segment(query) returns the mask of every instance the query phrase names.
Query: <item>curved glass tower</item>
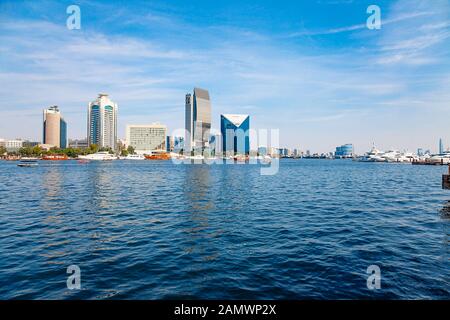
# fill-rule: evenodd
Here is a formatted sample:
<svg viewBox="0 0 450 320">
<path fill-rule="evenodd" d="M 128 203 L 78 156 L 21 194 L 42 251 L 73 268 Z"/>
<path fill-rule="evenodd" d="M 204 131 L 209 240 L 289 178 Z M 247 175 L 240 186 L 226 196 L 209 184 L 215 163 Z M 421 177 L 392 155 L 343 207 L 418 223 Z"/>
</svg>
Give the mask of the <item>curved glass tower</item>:
<svg viewBox="0 0 450 320">
<path fill-rule="evenodd" d="M 88 104 L 88 133 L 87 131 L 88 139 L 88 145 L 95 144 L 100 148 L 110 148 L 115 152 L 117 145 L 117 117 L 118 105 L 109 99 L 108 94 L 99 94 L 98 99 Z"/>
</svg>

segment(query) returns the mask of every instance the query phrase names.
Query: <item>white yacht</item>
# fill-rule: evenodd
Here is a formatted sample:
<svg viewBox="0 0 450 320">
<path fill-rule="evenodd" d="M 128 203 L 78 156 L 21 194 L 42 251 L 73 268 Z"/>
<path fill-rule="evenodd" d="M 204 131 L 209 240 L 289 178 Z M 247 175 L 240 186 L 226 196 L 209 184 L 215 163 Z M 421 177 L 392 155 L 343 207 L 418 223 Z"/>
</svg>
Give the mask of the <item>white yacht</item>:
<svg viewBox="0 0 450 320">
<path fill-rule="evenodd" d="M 443 154 L 439 154 L 433 155 L 427 159 L 425 159 L 426 164 L 427 163 L 434 164 L 450 164 L 450 155 L 449 153 L 445 153 Z"/>
<path fill-rule="evenodd" d="M 92 154 L 86 155 L 82 155 L 78 156 L 79 159 L 88 160 L 94 160 L 103 161 L 116 160 L 117 158 L 116 156 L 106 151 L 103 151 Z"/>
<path fill-rule="evenodd" d="M 206 158 L 202 155 L 193 155 L 195 156 L 190 156 L 189 159 L 194 160 L 203 160 Z"/>
<path fill-rule="evenodd" d="M 402 152 L 398 160 L 398 162 L 402 162 L 411 163 L 417 160 L 419 160 L 418 159 L 417 155 L 416 155 L 411 152 Z"/>
<path fill-rule="evenodd" d="M 376 150 L 375 145 L 372 149 L 359 159 L 359 161 L 364 162 L 386 162 L 386 158 L 384 158 L 382 157 L 386 154 L 384 152 L 377 149 Z"/>
<path fill-rule="evenodd" d="M 401 155 L 399 151 L 394 150 L 390 150 L 386 152 L 379 156 L 384 159 L 385 162 L 397 162 Z"/>
<path fill-rule="evenodd" d="M 141 154 L 130 154 L 126 156 L 119 157 L 120 160 L 145 160 L 145 156 Z"/>
</svg>

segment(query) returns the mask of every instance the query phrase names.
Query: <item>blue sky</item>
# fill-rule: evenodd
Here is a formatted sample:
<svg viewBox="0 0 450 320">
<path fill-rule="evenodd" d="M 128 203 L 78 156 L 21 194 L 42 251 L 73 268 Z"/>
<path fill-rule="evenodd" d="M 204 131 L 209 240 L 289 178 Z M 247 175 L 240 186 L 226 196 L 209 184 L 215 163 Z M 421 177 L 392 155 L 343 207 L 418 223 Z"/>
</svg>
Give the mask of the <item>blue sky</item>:
<svg viewBox="0 0 450 320">
<path fill-rule="evenodd" d="M 184 127 L 184 95 L 196 86 L 209 89 L 212 101 L 214 126 L 218 126 L 220 113 L 250 113 L 252 128 L 279 128 L 282 145 L 321 152 L 334 150 L 335 145 L 353 143 L 358 153 L 366 152 L 374 142 L 381 149 L 393 148 L 415 150 L 419 147 L 437 149 L 438 139 L 442 137 L 446 146 L 450 143 L 450 0 L 353 1 L 349 0 L 269 1 L 40 1 L 0 0 L 0 137 L 9 138 L 21 137 L 42 140 L 42 108 L 56 104 L 60 107 L 69 125 L 69 137 L 80 138 L 85 136 L 87 103 L 95 98 L 99 92 L 107 92 L 119 106 L 119 137 L 125 137 L 125 124 L 161 122 L 167 125 L 170 131 Z M 66 26 L 66 7 L 75 3 L 81 7 L 81 30 L 68 30 Z M 367 7 L 375 3 L 381 8 L 382 30 L 366 29 Z"/>
</svg>

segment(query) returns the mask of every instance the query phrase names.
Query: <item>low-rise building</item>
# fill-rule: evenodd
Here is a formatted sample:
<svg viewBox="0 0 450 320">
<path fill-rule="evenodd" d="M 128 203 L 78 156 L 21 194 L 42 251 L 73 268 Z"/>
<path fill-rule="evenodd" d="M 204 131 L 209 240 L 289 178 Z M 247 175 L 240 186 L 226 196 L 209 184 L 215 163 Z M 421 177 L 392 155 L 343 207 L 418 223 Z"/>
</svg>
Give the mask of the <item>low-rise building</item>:
<svg viewBox="0 0 450 320">
<path fill-rule="evenodd" d="M 82 149 L 88 148 L 89 147 L 87 139 L 69 139 L 69 148 Z"/>
<path fill-rule="evenodd" d="M 8 140 L 6 139 L 0 139 L 0 146 L 3 146 L 7 151 L 8 152 L 15 152 L 19 150 L 19 149 L 23 147 L 23 140 L 19 139 Z"/>
<path fill-rule="evenodd" d="M 141 154 L 150 153 L 153 151 L 166 151 L 166 140 L 167 126 L 160 124 L 151 124 L 149 125 L 127 125 L 126 133 L 126 137 L 127 145 L 133 147 L 136 153 Z"/>
<path fill-rule="evenodd" d="M 353 146 L 352 144 L 347 144 L 340 146 L 336 147 L 335 154 L 335 158 L 349 158 L 353 157 L 354 153 Z"/>
</svg>

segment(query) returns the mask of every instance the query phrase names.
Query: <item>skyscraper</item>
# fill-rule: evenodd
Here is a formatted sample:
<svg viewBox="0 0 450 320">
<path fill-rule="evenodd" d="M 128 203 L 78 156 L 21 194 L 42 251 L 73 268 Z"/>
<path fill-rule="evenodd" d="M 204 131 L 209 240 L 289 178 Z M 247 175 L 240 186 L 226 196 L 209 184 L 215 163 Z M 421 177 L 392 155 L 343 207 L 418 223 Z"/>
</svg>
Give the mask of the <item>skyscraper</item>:
<svg viewBox="0 0 450 320">
<path fill-rule="evenodd" d="M 250 141 L 249 137 L 250 121 L 249 115 L 235 114 L 225 114 L 221 116 L 221 123 L 222 145 L 224 155 L 233 155 L 238 154 L 245 155 L 249 154 L 250 150 Z"/>
<path fill-rule="evenodd" d="M 101 93 L 95 101 L 89 103 L 88 108 L 88 133 L 87 131 L 89 145 L 95 144 L 101 148 L 111 148 L 112 150 L 116 150 L 117 142 L 117 119 L 118 105 L 110 100 L 107 94 Z"/>
<path fill-rule="evenodd" d="M 51 145 L 58 148 L 67 148 L 67 124 L 63 118 L 59 110 L 58 106 L 52 106 L 43 110 L 43 144 Z"/>
<path fill-rule="evenodd" d="M 442 138 L 440 138 L 439 141 L 439 154 L 443 154 L 444 152 L 444 148 Z"/>
<path fill-rule="evenodd" d="M 209 134 L 211 127 L 211 105 L 209 93 L 206 89 L 194 88 L 194 92 L 192 96 L 190 93 L 186 95 L 185 104 L 185 125 L 186 131 L 185 144 L 185 148 L 187 152 L 194 150 L 202 151 L 209 146 Z"/>
</svg>

